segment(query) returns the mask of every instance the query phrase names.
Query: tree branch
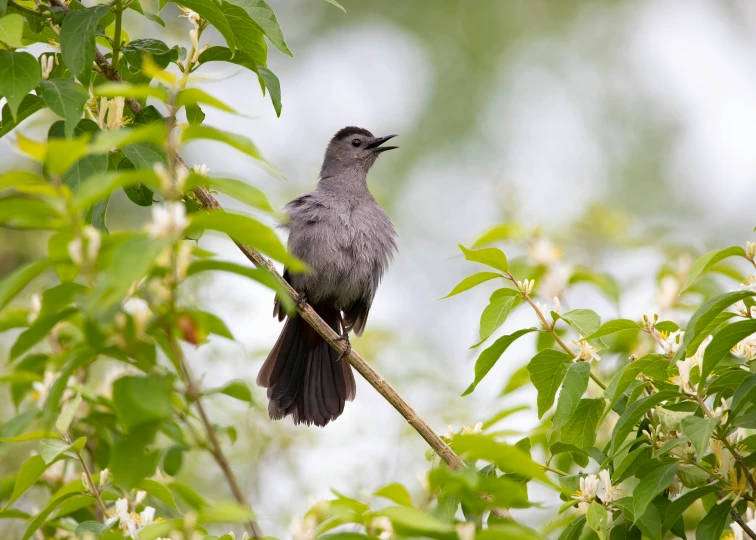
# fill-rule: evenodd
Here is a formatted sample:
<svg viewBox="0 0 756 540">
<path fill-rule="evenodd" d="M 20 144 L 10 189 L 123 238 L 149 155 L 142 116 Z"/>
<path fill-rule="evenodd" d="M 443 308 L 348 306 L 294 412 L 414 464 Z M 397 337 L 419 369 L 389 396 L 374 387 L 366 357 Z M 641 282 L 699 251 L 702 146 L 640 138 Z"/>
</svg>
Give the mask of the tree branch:
<svg viewBox="0 0 756 540">
<path fill-rule="evenodd" d="M 756 532 L 753 531 L 743 519 L 741 515 L 734 509 L 731 510 L 731 515 L 734 521 L 738 523 L 738 524 L 743 530 L 751 539 L 756 540 Z"/>
<path fill-rule="evenodd" d="M 199 388 L 177 340 L 170 335 L 169 339 L 172 351 L 181 369 L 181 374 L 187 389 L 187 395 L 194 403 L 206 432 L 209 445 L 209 451 L 222 471 L 237 502 L 247 508 L 251 509 L 223 451 L 212 424 L 205 410 L 200 394 Z M 254 539 L 262 539 L 264 535 L 259 525 L 254 519 L 250 519 L 248 523 Z"/>
</svg>

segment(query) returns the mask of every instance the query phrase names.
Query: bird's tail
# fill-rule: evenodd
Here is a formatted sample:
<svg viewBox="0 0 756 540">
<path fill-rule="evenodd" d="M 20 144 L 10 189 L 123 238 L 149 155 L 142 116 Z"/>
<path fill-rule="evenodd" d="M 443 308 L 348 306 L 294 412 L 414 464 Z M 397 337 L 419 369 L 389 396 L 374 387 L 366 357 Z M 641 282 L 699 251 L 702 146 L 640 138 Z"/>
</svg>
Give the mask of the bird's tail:
<svg viewBox="0 0 756 540">
<path fill-rule="evenodd" d="M 355 396 L 355 380 L 349 363 L 339 359 L 339 354 L 301 317 L 295 316 L 287 319 L 279 338 L 263 365 L 257 378 L 257 385 L 267 388 L 269 403 L 268 410 L 271 418 L 277 420 L 293 414 L 294 424 L 304 423 L 323 427 L 342 414 L 346 400 L 353 400 Z M 340 318 L 337 310 L 312 306 L 336 333 L 340 333 Z"/>
</svg>

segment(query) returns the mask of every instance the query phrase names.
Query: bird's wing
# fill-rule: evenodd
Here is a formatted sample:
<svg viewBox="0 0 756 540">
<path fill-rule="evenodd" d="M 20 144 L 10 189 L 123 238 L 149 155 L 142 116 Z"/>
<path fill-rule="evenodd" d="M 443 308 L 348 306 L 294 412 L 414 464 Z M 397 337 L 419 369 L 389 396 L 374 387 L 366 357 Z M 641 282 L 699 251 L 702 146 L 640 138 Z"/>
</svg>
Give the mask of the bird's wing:
<svg viewBox="0 0 756 540">
<path fill-rule="evenodd" d="M 344 311 L 344 321 L 348 329 L 354 332 L 356 336 L 361 336 L 365 328 L 369 313 L 370 307 L 372 303 L 372 298 L 368 299 L 361 299 L 351 305 L 348 309 Z"/>
</svg>

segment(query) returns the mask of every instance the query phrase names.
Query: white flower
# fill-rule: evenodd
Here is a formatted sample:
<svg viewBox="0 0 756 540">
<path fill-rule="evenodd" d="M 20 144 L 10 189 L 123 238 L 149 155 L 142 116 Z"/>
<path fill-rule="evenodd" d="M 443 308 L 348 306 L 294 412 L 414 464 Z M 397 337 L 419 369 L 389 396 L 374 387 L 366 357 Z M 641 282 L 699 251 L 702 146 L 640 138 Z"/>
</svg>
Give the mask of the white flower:
<svg viewBox="0 0 756 540">
<path fill-rule="evenodd" d="M 138 505 L 142 503 L 146 497 L 147 493 L 143 490 L 138 490 L 136 494 L 135 501 L 135 505 Z"/>
<path fill-rule="evenodd" d="M 559 299 L 558 296 L 554 296 L 553 299 L 555 306 L 554 310 L 557 314 L 561 313 L 561 304 Z"/>
<path fill-rule="evenodd" d="M 608 470 L 604 469 L 599 472 L 599 477 L 603 485 L 604 489 L 604 493 L 602 499 L 605 502 L 610 502 L 624 496 L 623 491 L 617 487 L 613 486 L 611 482 L 611 478 Z"/>
<path fill-rule="evenodd" d="M 535 281 L 526 279 L 523 281 L 518 281 L 516 282 L 518 289 L 526 295 L 530 295 L 533 289 Z"/>
<path fill-rule="evenodd" d="M 123 302 L 123 311 L 131 316 L 134 324 L 136 334 L 139 338 L 142 336 L 148 321 L 152 313 L 146 301 L 140 298 L 132 297 Z"/>
<path fill-rule="evenodd" d="M 579 350 L 574 359 L 585 361 L 593 359 L 600 361 L 600 357 L 597 353 L 598 349 L 589 344 L 584 338 L 576 342 L 572 341 L 579 346 Z"/>
<path fill-rule="evenodd" d="M 99 487 L 101 491 L 107 484 L 109 476 L 109 469 L 106 468 L 101 471 L 99 481 Z"/>
<path fill-rule="evenodd" d="M 589 502 L 593 501 L 596 497 L 599 486 L 599 478 L 593 473 L 579 479 L 579 490 L 572 498 L 580 501 Z"/>
<path fill-rule="evenodd" d="M 531 242 L 528 248 L 528 253 L 531 259 L 537 264 L 549 266 L 562 258 L 562 250 L 560 249 L 547 239 L 542 237 L 538 237 Z"/>
<path fill-rule="evenodd" d="M 378 536 L 378 538 L 383 539 L 393 538 L 395 535 L 392 523 L 388 517 L 384 516 L 378 516 L 371 521 L 370 526 L 371 531 L 374 535 L 378 530 L 382 531 Z"/>
<path fill-rule="evenodd" d="M 40 55 L 41 69 L 41 74 L 43 79 L 47 80 L 53 69 L 56 63 L 56 55 Z"/>
<path fill-rule="evenodd" d="M 694 355 L 691 359 L 697 366 L 701 367 L 706 348 L 710 344 L 714 337 L 710 335 L 706 338 L 702 342 Z"/>
<path fill-rule="evenodd" d="M 67 244 L 67 249 L 68 253 L 73 263 L 78 266 L 82 265 L 84 261 L 83 250 L 83 242 L 81 238 L 77 237 Z"/>
<path fill-rule="evenodd" d="M 155 238 L 162 238 L 172 236 L 180 236 L 189 224 L 186 214 L 185 205 L 181 202 L 165 202 L 163 205 L 152 205 L 152 221 L 149 226 L 149 234 Z"/>
<path fill-rule="evenodd" d="M 732 348 L 731 351 L 734 355 L 745 360 L 752 360 L 756 355 L 756 336 L 752 335 L 741 341 Z"/>
<path fill-rule="evenodd" d="M 741 283 L 740 288 L 742 290 L 746 290 L 756 292 L 756 276 L 752 275 L 748 275 L 745 280 Z"/>
<path fill-rule="evenodd" d="M 69 243 L 67 247 L 70 258 L 75 264 L 81 266 L 86 261 L 95 261 L 97 257 L 101 244 L 101 236 L 98 230 L 88 224 L 83 228 L 81 237 L 77 237 Z M 86 254 L 83 246 L 86 245 Z"/>
<path fill-rule="evenodd" d="M 682 492 L 682 485 L 679 479 L 675 476 L 672 481 L 668 488 L 670 498 L 673 499 L 677 498 Z"/>
<path fill-rule="evenodd" d="M 155 508 L 148 506 L 146 506 L 143 511 L 139 514 L 140 518 L 141 526 L 144 527 L 153 523 L 155 514 Z"/>
<path fill-rule="evenodd" d="M 696 393 L 690 382 L 690 375 L 692 367 L 696 364 L 693 358 L 687 358 L 687 359 L 676 362 L 679 374 L 678 376 L 672 379 L 680 388 L 684 392 L 693 395 Z"/>
<path fill-rule="evenodd" d="M 556 264 L 550 268 L 548 272 L 543 279 L 540 291 L 545 297 L 562 296 L 562 295 L 569 284 L 569 280 L 572 274 L 572 269 L 570 266 L 562 264 Z"/>
<path fill-rule="evenodd" d="M 148 506 L 139 514 L 134 512 L 130 512 L 128 500 L 124 498 L 119 498 L 115 504 L 115 508 L 107 511 L 105 524 L 110 525 L 118 521 L 120 529 L 132 540 L 137 540 L 139 532 L 142 528 L 154 522 L 155 509 Z M 136 497 L 139 498 L 139 492 Z"/>
<path fill-rule="evenodd" d="M 201 19 L 200 15 L 194 11 L 185 7 L 179 6 L 179 8 L 184 14 L 179 17 L 184 17 L 188 19 L 195 27 L 198 27 Z"/>
<path fill-rule="evenodd" d="M 538 302 L 534 302 L 538 310 L 544 317 L 549 314 L 553 311 L 560 314 L 561 308 L 561 304 L 557 296 L 553 297 L 554 303 L 554 309 L 552 310 L 549 309 L 548 305 Z"/>
<path fill-rule="evenodd" d="M 119 96 L 112 99 L 102 98 L 99 106 L 97 123 L 101 130 L 115 130 L 124 125 L 123 113 L 125 102 L 124 96 Z"/>
<path fill-rule="evenodd" d="M 209 174 L 209 170 L 208 166 L 204 164 L 200 165 L 195 164 L 192 168 L 191 170 L 195 173 L 204 176 L 208 176 Z"/>
<path fill-rule="evenodd" d="M 642 318 L 643 327 L 648 331 L 653 331 L 656 324 L 659 318 L 659 314 L 652 310 L 643 315 Z"/>
<path fill-rule="evenodd" d="M 313 515 L 309 515 L 304 518 L 295 518 L 290 527 L 294 540 L 314 540 L 316 536 L 317 519 Z"/>
<path fill-rule="evenodd" d="M 474 540 L 476 536 L 476 528 L 475 523 L 471 521 L 463 524 L 457 524 L 455 528 L 459 540 Z"/>
<path fill-rule="evenodd" d="M 471 426 L 466 426 L 462 428 L 462 434 L 477 434 L 482 432 L 482 425 L 483 425 L 482 421 L 478 421 L 477 423 Z"/>
<path fill-rule="evenodd" d="M 31 298 L 31 308 L 28 315 L 27 320 L 29 324 L 33 323 L 39 315 L 42 306 L 41 303 L 41 295 L 34 293 Z"/>
<path fill-rule="evenodd" d="M 34 395 L 37 402 L 42 403 L 46 400 L 52 386 L 56 379 L 56 374 L 51 371 L 45 371 L 44 376 L 44 380 L 41 382 L 36 381 L 32 383 L 33 390 L 35 391 Z"/>
<path fill-rule="evenodd" d="M 658 290 L 656 296 L 656 302 L 660 309 L 663 310 L 667 309 L 673 306 L 678 296 L 680 287 L 680 283 L 678 279 L 670 275 L 665 275 L 660 281 Z"/>
<path fill-rule="evenodd" d="M 748 242 L 746 244 L 746 255 L 749 260 L 753 260 L 756 255 L 756 243 Z"/>
<path fill-rule="evenodd" d="M 665 354 L 675 354 L 679 349 L 683 341 L 684 331 L 678 330 L 674 332 L 665 337 L 662 333 L 663 340 L 662 344 L 662 348 Z"/>
</svg>

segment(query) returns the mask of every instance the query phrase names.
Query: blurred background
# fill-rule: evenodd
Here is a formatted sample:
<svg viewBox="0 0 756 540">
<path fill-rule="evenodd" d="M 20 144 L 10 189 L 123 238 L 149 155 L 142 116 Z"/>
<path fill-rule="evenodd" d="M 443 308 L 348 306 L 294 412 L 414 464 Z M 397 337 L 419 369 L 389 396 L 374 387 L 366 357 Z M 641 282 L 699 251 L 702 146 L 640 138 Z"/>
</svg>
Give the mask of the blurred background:
<svg viewBox="0 0 756 540">
<path fill-rule="evenodd" d="M 753 240 L 756 160 L 756 4 L 750 1 L 658 0 L 634 1 L 456 0 L 341 0 L 348 13 L 318 0 L 272 0 L 294 59 L 270 49 L 269 65 L 282 81 L 283 111 L 279 120 L 254 77 L 230 64 L 210 63 L 199 72 L 196 84 L 248 115 L 241 119 L 208 108 L 206 123 L 253 138 L 267 158 L 283 170 L 288 181 L 274 179 L 241 154 L 210 142 L 188 148 L 183 157 L 190 164 L 207 164 L 212 175 L 240 178 L 264 189 L 278 209 L 293 197 L 314 189 L 326 143 L 341 126 L 359 125 L 378 135 L 398 133 L 400 150 L 383 155 L 368 177 L 371 190 L 393 219 L 399 234 L 399 252 L 377 295 L 366 334 L 352 343 L 440 434 L 488 418 L 503 408 L 536 402 L 529 390 L 499 397 L 510 374 L 530 360 L 534 340 L 522 339 L 507 353 L 471 396 L 458 397 L 473 379 L 479 315 L 495 285 L 486 284 L 468 294 L 440 301 L 460 279 L 476 270 L 460 256 L 456 243 L 469 244 L 497 223 L 514 222 L 547 238 L 563 251 L 562 265 L 587 264 L 629 284 L 617 304 L 589 286 L 575 286 L 561 301 L 569 308 L 590 307 L 605 317 L 620 315 L 635 319 L 659 301 L 654 278 L 662 264 L 677 256 L 663 248 L 669 239 L 691 246 L 692 253 Z M 322 430 L 267 420 L 265 392 L 255 388 L 258 406 L 249 408 L 222 396 L 209 399 L 213 420 L 238 427 L 238 441 L 228 448 L 232 463 L 266 533 L 287 539 L 294 518 L 333 490 L 360 497 L 387 483 L 401 481 L 416 495 L 423 489 L 417 475 L 427 470 L 424 441 L 360 378 L 356 398 L 338 421 Z M 196 372 L 211 387 L 239 377 L 252 384 L 281 327 L 272 314 L 272 294 L 243 278 L 220 274 L 212 280 L 192 278 L 188 300 L 226 320 L 237 341 L 218 339 L 188 354 Z M 166 29 L 137 18 L 123 23 L 132 38 L 153 37 L 187 46 L 189 26 L 171 4 L 162 13 Z M 226 485 L 210 457 L 191 454 L 180 476 L 209 498 L 229 499 Z M 0 275 L 45 249 L 37 235 L 0 231 Z M 149 219 L 121 193 L 111 201 L 110 230 Z M 231 260 L 247 263 L 229 240 L 205 235 L 199 244 Z M 514 512 L 534 526 L 560 504 L 550 494 L 535 495 L 546 509 Z M 496 427 L 526 434 L 536 423 L 535 411 L 522 411 Z M 0 171 L 25 165 L 7 136 L 0 140 Z M 520 307 L 496 335 L 537 323 L 533 314 Z M 45 111 L 23 125 L 24 134 L 45 133 L 53 114 Z M 0 473 L 12 472 L 27 454 L 4 448 Z M 0 423 L 12 414 L 6 387 L 0 387 Z M 202 41 L 221 43 L 221 37 L 208 31 Z"/>
</svg>

